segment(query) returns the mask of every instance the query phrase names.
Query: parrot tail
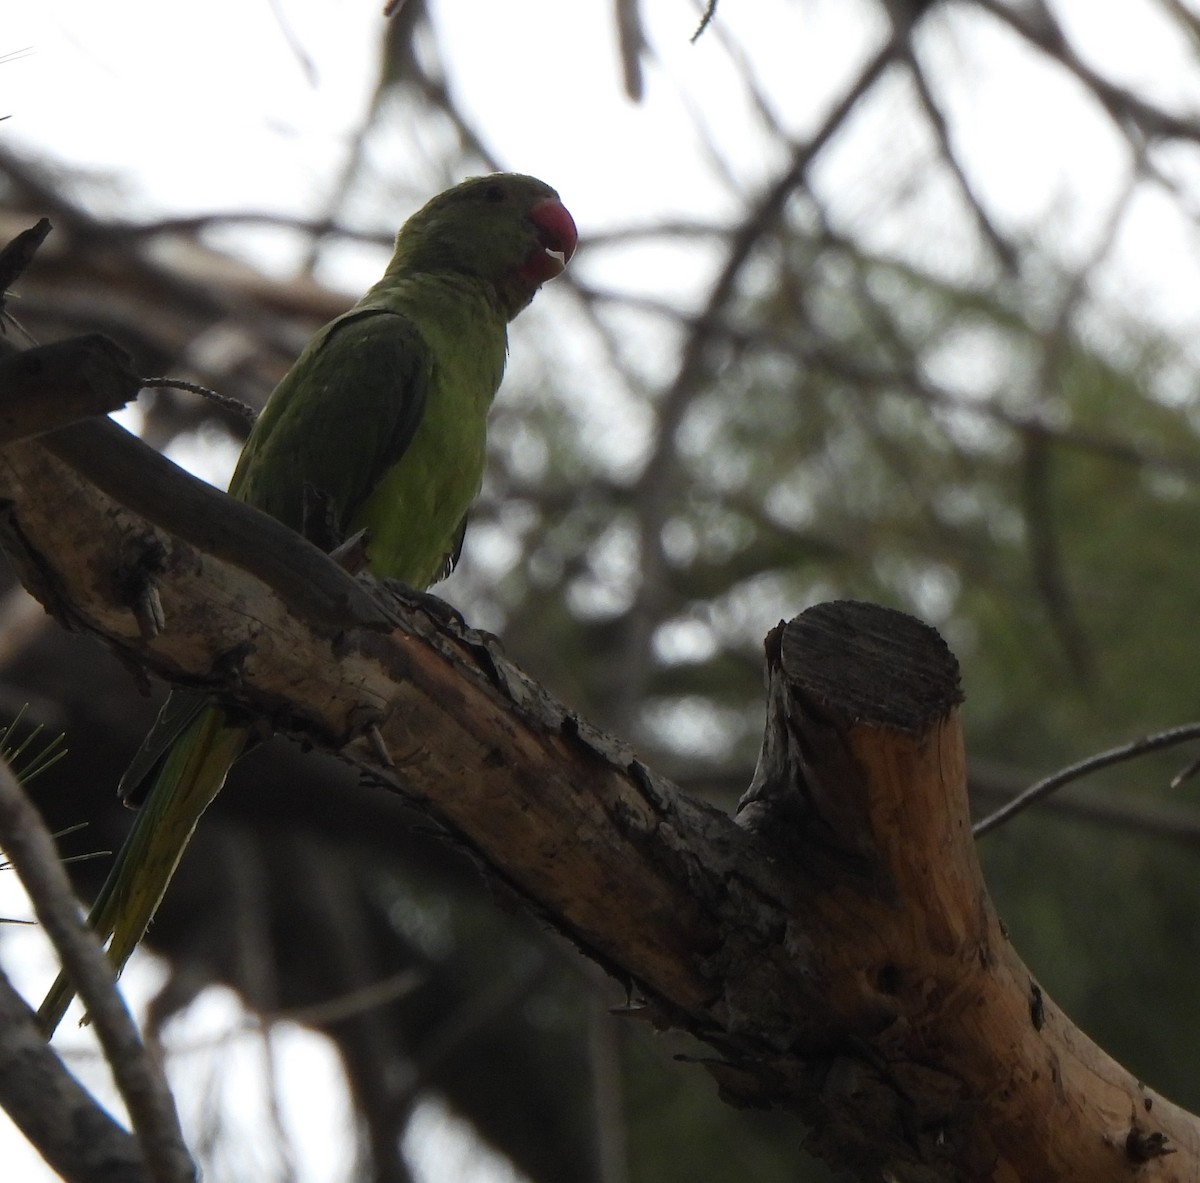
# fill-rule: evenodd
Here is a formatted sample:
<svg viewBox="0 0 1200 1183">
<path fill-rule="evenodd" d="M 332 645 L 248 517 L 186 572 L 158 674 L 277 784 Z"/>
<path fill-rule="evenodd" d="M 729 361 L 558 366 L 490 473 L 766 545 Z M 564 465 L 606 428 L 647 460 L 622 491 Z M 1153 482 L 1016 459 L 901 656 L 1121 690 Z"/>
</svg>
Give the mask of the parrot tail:
<svg viewBox="0 0 1200 1183">
<path fill-rule="evenodd" d="M 100 941 L 108 940 L 107 953 L 117 976 L 148 928 L 203 812 L 221 790 L 228 771 L 248 743 L 248 729 L 231 725 L 220 707 L 211 706 L 204 709 L 170 749 L 107 878 L 89 913 L 88 922 Z M 61 972 L 38 1010 L 38 1022 L 47 1039 L 53 1034 L 75 994 L 71 981 Z"/>
</svg>

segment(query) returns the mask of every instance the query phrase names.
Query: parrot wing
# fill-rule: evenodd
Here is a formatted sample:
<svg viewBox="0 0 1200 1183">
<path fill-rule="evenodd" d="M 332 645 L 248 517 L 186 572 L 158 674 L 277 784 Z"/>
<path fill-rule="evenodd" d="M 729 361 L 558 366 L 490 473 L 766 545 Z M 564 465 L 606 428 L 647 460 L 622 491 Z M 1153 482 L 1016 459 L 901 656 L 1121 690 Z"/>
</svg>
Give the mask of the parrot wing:
<svg viewBox="0 0 1200 1183">
<path fill-rule="evenodd" d="M 433 354 L 414 322 L 402 313 L 379 305 L 366 305 L 342 315 L 316 337 L 274 393 L 247 444 L 230 485 L 230 492 L 303 532 L 307 489 L 309 502 L 314 490 L 330 503 L 342 533 L 385 474 L 405 454 L 424 415 L 433 369 Z"/>
<path fill-rule="evenodd" d="M 430 376 L 430 352 L 416 327 L 403 314 L 373 305 L 347 312 L 325 328 L 289 373 L 249 442 L 231 485 L 231 492 L 303 530 L 305 513 L 305 484 L 329 499 L 342 531 L 383 475 L 406 451 L 424 412 Z M 174 690 L 121 779 L 117 790 L 123 802 L 136 807 L 172 745 L 213 700 L 201 691 Z M 354 376 L 353 397 L 333 401 L 344 389 L 348 374 Z"/>
</svg>

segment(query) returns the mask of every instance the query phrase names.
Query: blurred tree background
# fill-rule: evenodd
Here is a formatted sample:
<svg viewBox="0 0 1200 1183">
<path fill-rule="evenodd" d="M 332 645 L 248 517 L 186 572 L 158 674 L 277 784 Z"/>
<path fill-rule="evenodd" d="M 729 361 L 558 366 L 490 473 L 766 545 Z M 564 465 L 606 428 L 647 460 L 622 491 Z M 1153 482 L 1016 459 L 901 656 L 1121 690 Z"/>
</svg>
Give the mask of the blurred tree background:
<svg viewBox="0 0 1200 1183">
<path fill-rule="evenodd" d="M 785 5 L 819 43 L 796 47 L 835 64 L 824 98 L 797 110 L 798 81 L 763 62 L 777 29 L 746 0 L 721 0 L 699 38 L 731 86 L 709 107 L 688 106 L 689 142 L 664 134 L 662 169 L 682 150 L 712 185 L 709 218 L 666 215 L 582 229 L 577 261 L 515 328 L 511 370 L 492 417 L 490 475 L 448 598 L 574 709 L 627 739 L 686 790 L 732 806 L 750 778 L 762 725 L 761 638 L 775 622 L 825 598 L 862 597 L 905 609 L 939 627 L 963 662 L 974 799 L 981 814 L 1041 774 L 1102 748 L 1195 718 L 1200 650 L 1193 543 L 1200 543 L 1200 433 L 1195 325 L 1200 189 L 1200 17 L 1182 0 L 1130 4 L 1101 31 L 1090 5 L 1017 0 Z M 496 895 L 459 851 L 399 801 L 278 740 L 241 763 L 202 827 L 147 942 L 169 969 L 147 1015 L 156 1034 L 212 984 L 228 985 L 262 1022 L 266 1065 L 273 1033 L 298 1023 L 334 1041 L 354 1106 L 334 1175 L 313 1174 L 277 1120 L 252 1129 L 232 1118 L 234 1082 L 216 1070 L 189 1112 L 209 1178 L 379 1180 L 467 1178 L 463 1167 L 416 1168 L 399 1147 L 434 1098 L 535 1183 L 826 1179 L 791 1121 L 727 1109 L 702 1070 L 673 1060 L 703 1051 L 610 1014 L 624 992 Z M 113 181 L 11 139 L 0 143 L 0 239 L 48 214 L 56 229 L 20 286 L 16 317 L 37 340 L 103 330 L 133 352 L 142 373 L 191 378 L 257 406 L 312 331 L 349 301 L 326 264 L 352 248 L 382 263 L 393 228 L 429 194 L 469 173 L 526 164 L 492 154 L 487 133 L 456 99 L 443 6 L 410 0 L 380 29 L 379 82 L 324 207 L 305 218 L 240 209 L 185 217 L 147 215 Z M 1020 952 L 1072 1018 L 1141 1078 L 1198 1110 L 1200 934 L 1195 783 L 1167 787 L 1191 756 L 1185 751 L 1118 766 L 983 840 L 988 881 Z M 72 853 L 116 846 L 125 822 L 111 789 L 156 706 L 106 652 L 49 624 L 16 587 L 0 618 L 0 707 L 67 735 L 71 755 L 34 787 L 52 825 L 91 824 L 62 843 Z M 603 7 L 612 40 L 568 52 L 603 56 L 635 119 L 701 20 L 702 7 L 680 7 L 667 25 L 649 0 L 618 0 Z M 226 472 L 240 424 L 187 395 L 143 395 L 142 432 L 173 455 Z M 295 272 L 270 275 L 237 245 L 268 231 L 288 242 Z M 528 69 L 537 53 L 566 51 L 523 23 L 517 5 L 505 54 Z M 620 150 L 600 141 L 614 187 L 654 189 L 656 177 L 621 169 Z M 105 872 L 100 859 L 74 868 L 85 896 Z M 740 136 L 758 152 L 752 172 L 734 148 Z M 1013 100 L 989 110 L 982 91 Z M 1042 109 L 1021 101 L 1035 83 Z"/>
</svg>

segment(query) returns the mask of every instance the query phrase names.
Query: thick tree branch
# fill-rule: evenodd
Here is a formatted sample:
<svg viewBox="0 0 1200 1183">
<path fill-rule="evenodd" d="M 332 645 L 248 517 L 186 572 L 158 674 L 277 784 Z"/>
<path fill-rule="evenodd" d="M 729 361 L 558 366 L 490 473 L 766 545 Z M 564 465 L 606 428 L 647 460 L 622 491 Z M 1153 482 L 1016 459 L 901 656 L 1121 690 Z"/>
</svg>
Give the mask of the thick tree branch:
<svg viewBox="0 0 1200 1183">
<path fill-rule="evenodd" d="M 769 713 L 760 765 L 737 820 L 678 793 L 619 743 L 593 730 L 521 673 L 481 634 L 437 624 L 418 607 L 398 601 L 378 610 L 399 623 L 391 632 L 346 613 L 307 614 L 293 587 L 273 592 L 270 580 L 307 562 L 367 594 L 306 543 L 247 517 L 239 527 L 241 543 L 220 558 L 134 514 L 65 462 L 56 436 L 0 451 L 5 542 L 29 586 L 66 625 L 99 635 L 132 663 L 221 695 L 231 704 L 345 758 L 420 804 L 517 895 L 628 986 L 646 1018 L 690 1031 L 714 1050 L 706 1065 L 734 1104 L 784 1106 L 812 1125 L 811 1148 L 867 1180 L 1175 1180 L 1196 1174 L 1200 1145 L 1196 1120 L 1144 1087 L 1080 1033 L 1042 992 L 1009 943 L 983 887 L 968 820 L 955 661 L 935 633 L 909 618 L 868 605 L 826 604 L 773 631 L 768 643 Z M 188 537 L 207 539 L 232 507 L 218 495 L 197 499 Z M 151 584 L 164 627 L 144 631 L 134 606 Z M 252 561 L 256 545 L 279 548 L 270 570 Z"/>
</svg>

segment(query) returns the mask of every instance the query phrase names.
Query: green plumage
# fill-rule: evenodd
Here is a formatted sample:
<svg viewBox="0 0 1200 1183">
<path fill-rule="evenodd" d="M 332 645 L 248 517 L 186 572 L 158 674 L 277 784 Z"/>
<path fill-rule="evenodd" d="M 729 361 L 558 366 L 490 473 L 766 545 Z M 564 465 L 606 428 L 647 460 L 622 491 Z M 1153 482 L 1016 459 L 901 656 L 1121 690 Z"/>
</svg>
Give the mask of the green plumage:
<svg viewBox="0 0 1200 1183">
<path fill-rule="evenodd" d="M 505 321 L 489 298 L 462 279 L 421 276 L 397 282 L 321 330 L 272 397 L 246 447 L 230 485 L 230 493 L 256 505 L 298 530 L 304 528 L 305 484 L 330 497 L 343 535 L 370 528 L 369 561 L 373 572 L 423 589 L 443 574 L 464 517 L 479 490 L 484 465 L 486 414 L 505 366 Z M 309 392 L 337 390 L 350 380 L 356 385 L 352 404 L 339 410 Z M 393 397 L 396 390 L 406 391 L 403 401 Z"/>
<path fill-rule="evenodd" d="M 354 307 L 319 331 L 270 397 L 242 452 L 228 491 L 300 531 L 312 522 L 317 505 L 343 538 L 365 527 L 368 564 L 374 574 L 425 589 L 448 571 L 457 555 L 469 507 L 478 493 L 484 472 L 487 413 L 504 371 L 507 323 L 529 303 L 540 284 L 558 273 L 575 248 L 575 226 L 553 190 L 530 176 L 499 174 L 465 182 L 433 199 L 401 228 L 387 273 Z M 190 692 L 174 692 L 121 782 L 122 796 L 136 800 L 150 780 L 145 802 L 89 917 L 118 973 L 148 926 L 198 821 L 247 743 L 249 731 L 231 724 L 214 700 Z M 70 984 L 60 975 L 38 1013 L 44 1031 L 53 1032 L 73 995 Z"/>
</svg>

